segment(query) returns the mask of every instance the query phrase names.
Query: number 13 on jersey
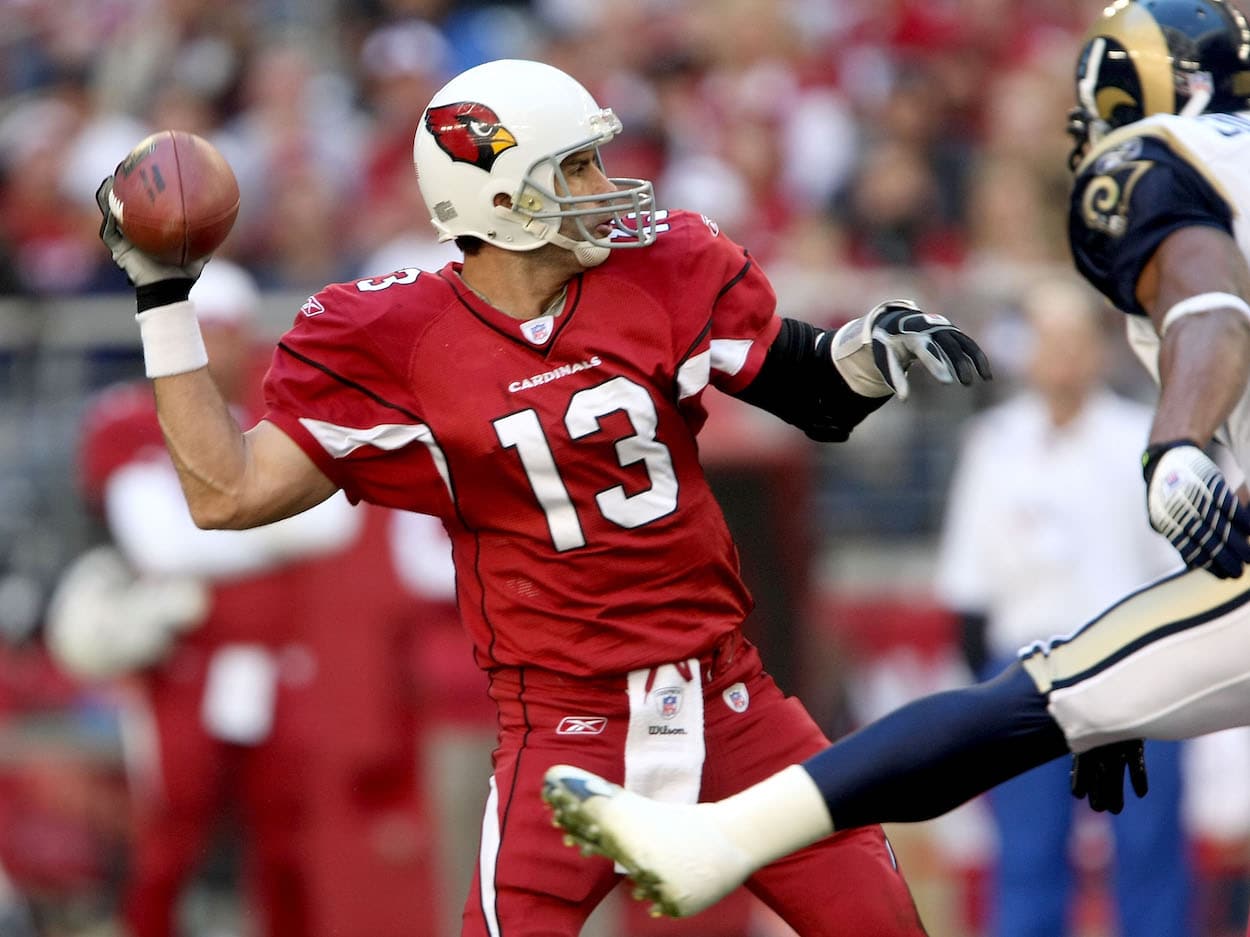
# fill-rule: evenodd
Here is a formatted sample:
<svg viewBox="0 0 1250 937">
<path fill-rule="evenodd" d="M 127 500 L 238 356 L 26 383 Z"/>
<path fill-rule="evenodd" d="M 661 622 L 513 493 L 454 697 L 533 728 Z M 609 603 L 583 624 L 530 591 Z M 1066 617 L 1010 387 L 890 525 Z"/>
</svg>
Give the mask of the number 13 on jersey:
<svg viewBox="0 0 1250 937">
<path fill-rule="evenodd" d="M 637 494 L 627 494 L 623 483 L 598 492 L 594 499 L 601 516 L 622 528 L 631 529 L 646 525 L 676 510 L 678 486 L 669 449 L 655 437 L 658 421 L 655 405 L 645 388 L 621 376 L 572 394 L 564 415 L 562 430 L 574 441 L 585 439 L 602 431 L 601 419 L 618 411 L 627 416 L 634 433 L 616 440 L 614 447 L 618 463 L 622 468 L 642 464 L 650 485 Z M 549 440 L 534 409 L 526 409 L 499 419 L 493 423 L 499 441 L 505 448 L 515 449 L 534 494 L 546 520 L 555 550 L 563 552 L 587 545 L 579 515 L 556 463 Z"/>
</svg>

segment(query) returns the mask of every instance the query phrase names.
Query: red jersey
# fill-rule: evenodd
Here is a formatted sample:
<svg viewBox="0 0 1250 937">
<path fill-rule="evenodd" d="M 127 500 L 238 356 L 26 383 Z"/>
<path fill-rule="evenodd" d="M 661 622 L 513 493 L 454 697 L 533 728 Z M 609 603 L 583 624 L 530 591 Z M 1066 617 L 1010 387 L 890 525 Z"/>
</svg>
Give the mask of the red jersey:
<svg viewBox="0 0 1250 937">
<path fill-rule="evenodd" d="M 460 281 L 458 262 L 432 273 L 408 269 L 383 277 L 330 286 L 307 301 L 279 345 L 266 380 L 267 419 L 283 429 L 350 498 L 440 516 L 453 543 L 459 607 L 481 666 L 536 666 L 579 676 L 612 674 L 697 655 L 740 624 L 751 606 L 730 534 L 699 463 L 696 436 L 706 416 L 700 399 L 709 382 L 732 393 L 752 381 L 780 327 L 771 285 L 751 258 L 704 217 L 682 212 L 658 218 L 658 240 L 646 249 L 614 251 L 606 262 L 571 279 L 561 312 L 522 322 L 491 307 Z"/>
</svg>

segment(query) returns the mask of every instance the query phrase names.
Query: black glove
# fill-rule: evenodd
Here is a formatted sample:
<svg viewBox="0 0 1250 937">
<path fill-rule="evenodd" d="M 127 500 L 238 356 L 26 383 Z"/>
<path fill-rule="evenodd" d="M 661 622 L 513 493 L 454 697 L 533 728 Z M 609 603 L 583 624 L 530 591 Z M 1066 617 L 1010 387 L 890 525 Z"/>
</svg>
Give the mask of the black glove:
<svg viewBox="0 0 1250 937">
<path fill-rule="evenodd" d="M 887 303 L 874 318 L 872 332 L 874 360 L 883 377 L 895 391 L 900 399 L 905 399 L 908 393 L 907 370 L 913 361 L 919 360 L 932 375 L 943 383 L 951 383 L 957 379 L 962 385 L 971 385 L 977 373 L 984 381 L 992 378 L 988 360 L 976 342 L 942 316 L 923 312 L 909 302 Z"/>
<path fill-rule="evenodd" d="M 1074 755 L 1070 774 L 1071 792 L 1078 799 L 1087 799 L 1091 808 L 1096 811 L 1107 811 L 1118 815 L 1124 807 L 1124 775 L 1126 770 L 1134 791 L 1139 799 L 1148 793 L 1148 783 L 1143 744 L 1142 740 L 1130 740 L 1105 745 Z"/>
</svg>

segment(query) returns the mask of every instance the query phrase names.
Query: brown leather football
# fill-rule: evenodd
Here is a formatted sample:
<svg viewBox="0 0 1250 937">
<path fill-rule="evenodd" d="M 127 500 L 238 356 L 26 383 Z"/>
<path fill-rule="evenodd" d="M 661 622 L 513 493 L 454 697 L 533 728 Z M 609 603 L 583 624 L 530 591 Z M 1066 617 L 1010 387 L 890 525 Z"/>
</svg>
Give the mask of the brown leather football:
<svg viewBox="0 0 1250 937">
<path fill-rule="evenodd" d="M 110 208 L 126 238 L 143 252 L 160 261 L 179 266 L 213 253 L 227 237 L 237 216 L 240 198 L 238 185 L 232 169 L 219 151 L 203 138 L 185 131 L 168 130 L 155 133 L 139 143 L 115 170 Z"/>
</svg>

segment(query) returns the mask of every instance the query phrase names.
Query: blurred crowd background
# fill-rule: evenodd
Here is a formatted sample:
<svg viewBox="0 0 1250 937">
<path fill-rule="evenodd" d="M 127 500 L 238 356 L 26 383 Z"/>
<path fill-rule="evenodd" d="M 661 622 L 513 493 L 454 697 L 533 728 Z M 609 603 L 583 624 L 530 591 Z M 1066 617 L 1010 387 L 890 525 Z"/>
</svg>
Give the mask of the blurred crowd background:
<svg viewBox="0 0 1250 937">
<path fill-rule="evenodd" d="M 918 377 L 911 400 L 882 409 L 844 445 L 825 447 L 732 401 L 716 401 L 703 444 L 710 472 L 742 547 L 744 569 L 759 601 L 749 629 L 778 677 L 838 734 L 918 693 L 967 678 L 956 615 L 936 595 L 932 578 L 948 488 L 967 421 L 1019 388 L 1030 352 L 1026 298 L 1040 286 L 1072 283 L 1066 239 L 1067 139 L 1064 132 L 1080 35 L 1100 6 L 1095 0 L 712 0 L 452 2 L 440 0 L 0 0 L 0 864 L 14 935 L 112 934 L 131 829 L 114 694 L 50 661 L 42 635 L 49 599 L 69 562 L 102 537 L 79 493 L 78 437 L 93 394 L 141 373 L 130 290 L 99 244 L 95 186 L 138 141 L 157 128 L 189 129 L 213 141 L 233 165 L 243 194 L 238 224 L 219 254 L 248 270 L 262 289 L 261 336 L 271 341 L 322 284 L 414 266 L 437 269 L 457 252 L 434 241 L 411 165 L 412 134 L 429 96 L 458 70 L 497 57 L 539 58 L 569 71 L 622 118 L 626 132 L 603 153 L 611 175 L 652 178 L 661 205 L 699 210 L 749 249 L 772 277 L 782 313 L 833 327 L 889 297 L 910 297 L 973 333 L 991 356 L 997 380 L 971 389 L 945 388 Z M 456 906 L 461 869 L 477 842 L 476 820 L 447 831 L 448 797 L 467 799 L 471 819 L 485 794 L 490 726 L 438 702 L 456 694 L 422 670 L 429 658 L 414 652 L 410 676 L 425 719 L 417 747 L 428 801 L 422 843 L 442 877 L 429 893 Z M 1250 745 L 1238 736 L 1217 757 L 1191 758 L 1189 839 L 1199 881 L 1195 936 L 1244 932 Z M 986 871 L 994 862 L 993 833 L 975 805 L 943 822 L 892 831 L 934 937 L 985 934 Z M 237 891 L 237 854 L 218 844 L 183 915 L 195 937 L 255 934 Z M 1114 934 L 1105 881 L 1108 836 L 1091 816 L 1073 846 L 1081 887 L 1074 934 Z M 697 926 L 648 924 L 621 903 L 599 926 L 605 934 L 677 933 L 745 937 L 781 932 L 745 900 Z M 1149 383 L 1114 335 L 1107 379 L 1118 392 L 1148 402 Z M 409 933 L 440 934 L 434 913 Z M 1101 328 L 1117 330 L 1115 315 L 1099 308 Z"/>
</svg>

